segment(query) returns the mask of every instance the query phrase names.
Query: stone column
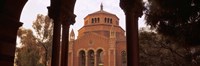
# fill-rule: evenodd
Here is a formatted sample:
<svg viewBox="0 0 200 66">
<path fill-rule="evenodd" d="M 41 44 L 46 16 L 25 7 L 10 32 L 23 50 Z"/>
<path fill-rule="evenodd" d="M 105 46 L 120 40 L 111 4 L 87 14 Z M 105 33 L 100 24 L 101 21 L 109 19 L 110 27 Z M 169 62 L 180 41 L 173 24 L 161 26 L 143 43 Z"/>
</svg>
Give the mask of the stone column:
<svg viewBox="0 0 200 66">
<path fill-rule="evenodd" d="M 127 65 L 130 66 L 139 66 L 139 50 L 138 35 L 138 18 L 142 16 L 142 11 L 144 8 L 142 2 L 142 0 L 120 0 L 120 7 L 124 10 L 126 17 L 126 34 L 127 46 L 126 44 L 127 48 L 126 46 L 127 50 Z"/>
<path fill-rule="evenodd" d="M 109 52 L 108 56 L 109 55 L 108 59 L 109 57 L 108 62 L 109 60 L 108 64 L 110 64 L 107 66 L 116 66 L 115 51 L 114 48 L 110 48 L 108 52 Z"/>
<path fill-rule="evenodd" d="M 46 7 L 48 8 L 48 16 L 53 19 L 54 24 L 53 33 L 53 38 L 52 49 L 52 53 L 51 66 L 60 66 L 60 39 L 61 33 L 60 35 L 61 31 L 61 16 L 60 18 L 61 10 L 61 6 L 60 8 L 61 4 L 61 1 L 59 0 L 51 0 L 51 2 L 50 7 Z"/>
<path fill-rule="evenodd" d="M 85 66 L 88 66 L 88 53 L 86 51 L 86 59 Z"/>
<path fill-rule="evenodd" d="M 139 50 L 138 41 L 138 21 L 137 23 L 138 19 L 133 19 L 135 18 L 134 15 L 135 14 L 129 13 L 127 14 L 126 15 L 126 28 L 127 32 L 126 33 L 127 37 L 126 35 L 127 39 L 127 62 L 128 64 L 127 65 L 139 66 L 139 51 L 138 48 Z"/>
<path fill-rule="evenodd" d="M 97 66 L 97 54 L 99 53 L 94 52 L 94 66 Z"/>
<path fill-rule="evenodd" d="M 67 66 L 68 64 L 68 53 L 69 41 L 68 43 L 69 39 L 68 41 L 69 31 L 69 26 L 70 26 L 69 22 L 62 21 L 62 42 L 61 49 L 62 47 L 61 54 L 61 66 Z"/>
<path fill-rule="evenodd" d="M 60 35 L 61 31 L 61 19 L 59 13 L 60 15 L 60 7 L 58 7 L 60 3 L 59 1 L 55 2 L 52 0 L 51 2 L 51 6 L 46 8 L 48 8 L 48 16 L 53 19 L 54 25 L 53 32 L 53 36 L 52 51 L 52 55 L 51 66 L 60 66 L 60 39 L 61 33 Z"/>
<path fill-rule="evenodd" d="M 53 34 L 53 38 L 52 51 L 52 55 L 51 66 L 59 66 L 60 59 L 59 61 L 60 55 L 60 38 L 61 28 L 61 24 L 60 19 L 56 18 L 58 19 L 54 19 L 54 23 Z"/>
</svg>

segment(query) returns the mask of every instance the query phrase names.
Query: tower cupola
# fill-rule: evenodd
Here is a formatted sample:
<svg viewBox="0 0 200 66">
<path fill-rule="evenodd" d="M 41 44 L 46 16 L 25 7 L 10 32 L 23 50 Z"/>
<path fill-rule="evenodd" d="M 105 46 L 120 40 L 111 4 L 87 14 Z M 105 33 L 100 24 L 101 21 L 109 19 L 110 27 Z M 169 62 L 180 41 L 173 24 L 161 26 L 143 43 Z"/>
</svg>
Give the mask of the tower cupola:
<svg viewBox="0 0 200 66">
<path fill-rule="evenodd" d="M 96 25 L 100 24 L 109 25 L 119 25 L 119 18 L 114 14 L 108 12 L 104 10 L 104 7 L 102 3 L 101 2 L 100 9 L 100 10 L 93 13 L 87 15 L 84 19 L 84 26 L 91 25 Z"/>
</svg>

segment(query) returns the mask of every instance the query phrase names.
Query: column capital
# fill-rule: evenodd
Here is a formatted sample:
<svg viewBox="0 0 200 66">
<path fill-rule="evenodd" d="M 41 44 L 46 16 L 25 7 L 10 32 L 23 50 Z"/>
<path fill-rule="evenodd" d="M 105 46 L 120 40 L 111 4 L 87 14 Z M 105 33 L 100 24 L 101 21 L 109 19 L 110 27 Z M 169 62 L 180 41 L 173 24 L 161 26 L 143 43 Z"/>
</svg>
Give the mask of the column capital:
<svg viewBox="0 0 200 66">
<path fill-rule="evenodd" d="M 145 10 L 143 0 L 120 0 L 120 5 L 121 9 L 125 12 L 125 15 L 132 15 L 130 14 L 137 16 L 137 17 L 141 17 L 143 13 L 144 8 Z"/>
<path fill-rule="evenodd" d="M 51 0 L 51 4 L 48 8 L 47 6 L 48 12 L 49 17 L 55 20 L 56 19 L 62 20 L 61 21 L 63 25 L 64 25 L 68 23 L 69 24 L 74 24 L 75 23 L 75 19 L 76 15 L 74 13 L 74 7 L 76 0 L 66 0 L 68 1 L 64 0 Z"/>
<path fill-rule="evenodd" d="M 62 21 L 61 20 L 62 24 L 63 25 L 68 25 L 76 23 L 75 22 L 76 15 L 73 13 L 67 13 L 67 15 L 61 15 L 64 17 L 61 17 Z"/>
</svg>

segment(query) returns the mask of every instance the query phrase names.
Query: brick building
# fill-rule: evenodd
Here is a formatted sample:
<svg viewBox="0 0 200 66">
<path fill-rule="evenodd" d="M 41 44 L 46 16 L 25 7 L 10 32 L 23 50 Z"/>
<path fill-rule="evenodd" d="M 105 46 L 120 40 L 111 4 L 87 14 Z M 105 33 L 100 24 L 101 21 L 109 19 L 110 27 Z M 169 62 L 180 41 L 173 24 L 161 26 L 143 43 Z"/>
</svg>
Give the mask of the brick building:
<svg viewBox="0 0 200 66">
<path fill-rule="evenodd" d="M 101 5 L 99 11 L 89 14 L 84 18 L 84 26 L 80 29 L 78 31 L 78 35 L 77 39 L 75 39 L 75 35 L 73 29 L 71 32 L 69 38 L 70 38 L 69 43 L 68 63 L 69 65 L 67 66 L 126 66 L 126 43 L 125 31 L 119 26 L 119 18 L 114 14 L 107 12 L 103 10 L 103 6 Z"/>
</svg>

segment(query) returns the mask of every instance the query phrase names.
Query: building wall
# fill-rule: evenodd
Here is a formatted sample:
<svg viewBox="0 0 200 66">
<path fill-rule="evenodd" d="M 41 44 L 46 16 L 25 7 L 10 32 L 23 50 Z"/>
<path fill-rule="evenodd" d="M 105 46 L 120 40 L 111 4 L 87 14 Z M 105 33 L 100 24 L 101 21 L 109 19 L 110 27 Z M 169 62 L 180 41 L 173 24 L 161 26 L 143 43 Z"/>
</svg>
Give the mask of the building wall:
<svg viewBox="0 0 200 66">
<path fill-rule="evenodd" d="M 70 41 L 69 52 L 69 66 L 79 66 L 79 52 L 82 51 L 83 51 L 87 54 L 89 50 L 93 50 L 95 55 L 96 53 L 97 55 L 97 50 L 102 49 L 103 51 L 103 62 L 104 66 L 119 66 L 123 65 L 121 63 L 121 52 L 125 50 L 126 46 L 126 42 L 125 33 L 124 35 L 125 31 L 119 26 L 119 20 L 117 16 L 115 15 L 102 10 L 101 10 L 94 13 L 90 14 L 84 18 L 84 26 L 80 29 L 78 31 L 78 38 L 75 40 Z M 112 22 L 105 22 L 105 18 L 109 18 L 109 20 L 112 19 Z M 113 31 L 114 33 L 114 35 L 110 35 L 112 34 Z M 96 23 L 94 20 L 96 17 Z M 87 64 L 85 65 L 88 66 Z M 99 65 L 94 65 L 97 66 Z M 98 60 L 94 60 L 96 61 Z M 85 62 L 87 63 L 87 61 Z M 98 62 L 94 62 L 96 63 Z"/>
</svg>

